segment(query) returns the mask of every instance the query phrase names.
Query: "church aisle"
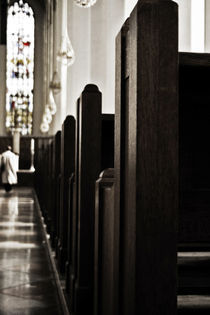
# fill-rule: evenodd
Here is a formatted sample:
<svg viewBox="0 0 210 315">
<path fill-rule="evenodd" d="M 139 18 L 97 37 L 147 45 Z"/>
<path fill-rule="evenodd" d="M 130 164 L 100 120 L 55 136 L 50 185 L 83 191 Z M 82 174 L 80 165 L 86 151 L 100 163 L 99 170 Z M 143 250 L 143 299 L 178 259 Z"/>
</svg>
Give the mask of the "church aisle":
<svg viewBox="0 0 210 315">
<path fill-rule="evenodd" d="M 17 188 L 10 194 L 5 193 L 4 190 L 0 189 L 0 315 L 8 314 L 21 315 L 44 314 L 57 315 L 62 314 L 61 307 L 57 292 L 56 284 L 46 249 L 46 243 L 43 235 L 34 192 L 31 188 Z"/>
</svg>

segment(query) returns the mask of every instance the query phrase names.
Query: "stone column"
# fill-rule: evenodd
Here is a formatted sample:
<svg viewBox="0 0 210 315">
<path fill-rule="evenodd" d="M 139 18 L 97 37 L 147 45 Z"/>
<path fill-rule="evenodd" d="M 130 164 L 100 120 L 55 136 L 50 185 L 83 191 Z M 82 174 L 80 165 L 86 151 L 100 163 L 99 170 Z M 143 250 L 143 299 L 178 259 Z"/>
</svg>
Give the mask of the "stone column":
<svg viewBox="0 0 210 315">
<path fill-rule="evenodd" d="M 14 152 L 18 154 L 20 153 L 20 132 L 18 131 L 14 131 L 13 136 L 13 152 Z"/>
</svg>

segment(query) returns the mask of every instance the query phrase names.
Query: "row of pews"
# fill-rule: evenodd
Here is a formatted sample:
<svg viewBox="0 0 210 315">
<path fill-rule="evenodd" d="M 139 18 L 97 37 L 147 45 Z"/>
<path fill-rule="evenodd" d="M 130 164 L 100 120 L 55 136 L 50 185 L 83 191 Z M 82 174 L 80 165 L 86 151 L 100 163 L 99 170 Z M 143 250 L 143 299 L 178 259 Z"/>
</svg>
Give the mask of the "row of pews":
<svg viewBox="0 0 210 315">
<path fill-rule="evenodd" d="M 208 84 L 208 80 L 210 73 L 210 55 L 198 53 L 179 53 L 179 215 L 178 248 L 177 270 L 178 278 L 178 306 L 179 314 L 210 314 L 210 210 L 210 170 L 209 166 L 210 154 L 209 140 L 210 130 L 209 118 L 210 116 L 210 97 Z"/>
<path fill-rule="evenodd" d="M 97 85 L 88 84 L 77 101 L 77 117 L 67 116 L 60 130 L 52 137 L 36 139 L 36 190 L 52 245 L 56 253 L 56 259 L 59 272 L 64 277 L 66 297 L 72 314 L 115 315 L 177 315 L 177 293 L 179 314 L 207 314 L 210 309 L 210 302 L 208 297 L 210 285 L 209 275 L 210 213 L 210 175 L 208 166 L 210 158 L 210 146 L 207 146 L 210 129 L 209 124 L 210 111 L 208 89 L 210 69 L 209 54 L 200 54 L 178 53 L 178 23 L 177 4 L 169 0 L 140 0 L 116 37 L 116 85 L 115 114 L 102 114 L 102 97 Z M 198 147 L 202 154 L 198 153 Z"/>
<path fill-rule="evenodd" d="M 137 5 L 116 38 L 116 91 L 115 116 L 102 113 L 102 98 L 97 86 L 91 84 L 86 86 L 77 101 L 77 117 L 67 116 L 62 126 L 62 130 L 47 139 L 38 139 L 36 158 L 36 188 L 42 211 L 56 256 L 59 272 L 64 275 L 67 298 L 72 314 L 79 315 L 88 312 L 95 315 L 168 314 L 176 314 L 177 304 L 176 270 L 177 254 L 176 242 L 177 238 L 178 184 L 178 90 L 177 5 L 171 1 L 151 1 L 141 0 Z"/>
<path fill-rule="evenodd" d="M 97 222 L 99 214 L 99 208 L 95 204 L 96 189 L 95 184 L 99 176 L 104 177 L 102 171 L 106 169 L 105 173 L 113 171 L 114 161 L 114 114 L 101 114 L 101 93 L 96 86 L 91 84 L 86 86 L 77 103 L 77 117 L 67 116 L 62 126 L 62 130 L 57 132 L 55 136 L 47 139 L 39 139 L 36 166 L 37 173 L 36 180 L 36 188 L 40 204 L 50 237 L 52 246 L 55 250 L 59 271 L 65 278 L 65 288 L 70 300 L 70 309 L 76 314 L 82 314 L 88 309 L 93 314 L 93 293 L 94 281 L 98 283 L 98 266 L 101 253 L 99 248 L 95 251 L 100 241 L 97 233 L 101 233 L 101 222 Z M 110 200 L 111 212 L 113 212 L 114 200 Z M 102 197 L 98 197 L 98 206 Z M 97 289 L 95 293 L 99 294 Z"/>
</svg>

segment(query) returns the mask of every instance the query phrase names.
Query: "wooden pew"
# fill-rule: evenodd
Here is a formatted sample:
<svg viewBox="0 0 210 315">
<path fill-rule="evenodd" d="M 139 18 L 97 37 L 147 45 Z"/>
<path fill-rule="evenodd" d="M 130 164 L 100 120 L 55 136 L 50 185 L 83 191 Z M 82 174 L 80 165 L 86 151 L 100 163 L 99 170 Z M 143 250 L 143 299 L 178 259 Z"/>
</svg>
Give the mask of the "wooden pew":
<svg viewBox="0 0 210 315">
<path fill-rule="evenodd" d="M 176 249 L 178 200 L 178 111 L 177 88 L 178 77 L 177 16 L 177 5 L 171 1 L 151 1 L 141 0 L 137 5 L 116 40 L 116 97 L 115 120 L 115 172 L 114 179 L 105 172 L 101 176 L 96 186 L 97 191 L 96 212 L 96 239 L 94 303 L 94 315 L 110 314 L 114 315 L 145 314 L 149 315 L 176 314 L 176 289 L 177 253 Z M 109 235 L 104 229 L 109 221 Z M 114 191 L 114 211 L 112 212 L 113 189 Z M 108 259 L 109 264 L 105 263 L 104 256 Z M 108 280 L 110 285 L 108 289 Z"/>
<path fill-rule="evenodd" d="M 65 288 L 66 292 L 70 299 L 72 295 L 68 293 L 72 293 L 74 290 L 75 281 L 74 274 L 75 276 L 76 261 L 76 257 L 73 255 L 76 254 L 76 238 L 77 240 L 76 234 L 77 230 L 76 225 L 77 220 L 76 211 L 76 194 L 75 177 L 75 173 L 74 171 L 69 178 L 68 185 L 67 190 L 68 188 L 68 199 L 67 203 L 68 209 L 68 215 L 67 222 L 68 220 L 67 243 L 67 259 L 65 269 Z"/>
<path fill-rule="evenodd" d="M 81 95 L 78 101 L 76 127 L 77 132 L 76 153 L 76 167 L 75 178 L 76 198 L 75 203 L 76 229 L 74 237 L 76 237 L 74 246 L 76 251 L 73 255 L 74 268 L 70 268 L 74 273 L 71 277 L 74 281 L 72 296 L 72 310 L 76 315 L 83 314 L 88 309 L 91 314 L 92 310 L 93 263 L 93 235 L 94 229 L 93 224 L 95 189 L 95 180 L 99 177 L 101 162 L 101 94 L 96 85 L 87 85 Z"/>
<path fill-rule="evenodd" d="M 75 172 L 77 175 L 80 170 L 76 169 L 74 174 L 69 177 L 68 194 L 68 230 L 68 247 L 67 254 L 68 256 L 66 264 L 66 291 L 71 293 L 74 292 L 75 281 L 76 267 L 76 256 L 77 228 L 77 217 L 78 215 L 77 210 L 78 198 L 76 195 Z M 100 116 L 101 122 L 101 138 L 100 142 L 101 158 L 101 164 L 100 168 L 101 170 L 107 167 L 114 167 L 114 114 L 103 114 Z M 77 124 L 77 138 L 79 133 L 79 124 Z"/>
<path fill-rule="evenodd" d="M 40 182 L 42 182 L 41 178 L 42 178 L 42 167 L 43 153 L 44 147 L 42 139 L 37 139 L 35 145 L 35 188 L 38 199 L 39 200 L 40 208 L 42 208 L 42 203 L 43 205 L 42 198 L 42 191 L 40 186 Z"/>
<path fill-rule="evenodd" d="M 89 307 L 93 310 L 93 275 L 94 223 L 95 187 L 95 182 L 103 168 L 114 166 L 114 114 L 101 114 L 101 94 L 95 85 L 87 85 L 78 102 L 77 127 L 75 136 L 75 122 L 73 116 L 68 116 L 65 120 L 62 126 L 62 131 L 58 131 L 49 144 L 49 139 L 43 144 L 41 152 L 40 159 L 36 158 L 37 169 L 42 178 L 41 185 L 37 188 L 40 192 L 40 198 L 42 210 L 51 238 L 51 242 L 56 251 L 56 256 L 61 274 L 65 271 L 66 285 L 66 291 L 70 294 L 72 302 L 72 306 L 77 314 L 83 313 L 85 303 L 89 303 Z M 83 283 L 85 283 L 84 295 L 80 295 L 83 290 Z M 75 138 L 77 139 L 76 146 L 76 155 L 75 152 Z M 86 262 L 84 266 L 84 256 Z"/>
<path fill-rule="evenodd" d="M 210 202 L 210 170 L 209 166 L 210 154 L 209 138 L 210 128 L 209 120 L 210 114 L 210 109 L 209 105 L 210 101 L 208 80 L 210 72 L 210 54 L 192 53 L 179 53 L 179 106 L 180 128 L 179 132 L 180 150 L 180 192 L 179 231 L 179 245 L 180 249 L 187 246 L 190 243 L 195 245 L 203 243 L 209 243 L 210 239 L 210 232 L 209 228 L 210 222 L 210 216 L 209 212 Z"/>
<path fill-rule="evenodd" d="M 210 287 L 209 274 L 209 259 L 208 255 L 209 251 L 210 231 L 209 232 L 210 220 L 210 170 L 209 166 L 210 154 L 209 138 L 210 130 L 209 118 L 210 116 L 210 100 L 208 79 L 210 72 L 210 54 L 205 53 L 179 53 L 179 163 L 180 199 L 179 218 L 178 241 L 178 314 L 191 314 L 196 312 L 197 314 L 210 313 L 210 309 L 209 305 L 204 305 L 202 297 L 209 292 Z M 197 300 L 199 303 L 195 309 L 195 304 Z"/>
<path fill-rule="evenodd" d="M 103 171 L 96 182 L 95 205 L 95 221 L 94 232 L 95 230 L 94 239 L 95 239 L 94 246 L 94 315 L 103 314 L 114 314 L 114 308 L 113 310 L 115 296 L 114 285 L 115 278 L 114 261 L 115 254 L 119 250 L 114 246 L 115 242 L 115 229 L 114 198 L 114 168 L 108 168 Z"/>
<path fill-rule="evenodd" d="M 46 209 L 45 222 L 48 234 L 51 235 L 52 235 L 52 228 L 53 222 L 52 223 L 53 204 L 53 198 L 52 200 L 53 192 L 53 188 L 54 190 L 52 178 L 53 164 L 53 139 L 51 136 L 47 145 L 46 151 L 45 164 L 46 180 L 45 189 Z"/>
<path fill-rule="evenodd" d="M 35 167 L 36 170 L 35 175 L 35 188 L 37 192 L 38 197 L 43 216 L 49 229 L 50 215 L 49 216 L 50 212 L 51 211 L 48 198 L 50 194 L 49 187 L 50 161 L 49 162 L 50 156 L 49 152 L 50 148 L 50 144 L 52 140 L 52 137 L 42 137 L 44 138 L 40 138 L 36 139 Z"/>
<path fill-rule="evenodd" d="M 74 172 L 75 170 L 75 120 L 73 116 L 67 116 L 62 126 L 61 137 L 61 175 L 60 198 L 60 206 L 59 229 L 59 249 L 58 260 L 60 272 L 63 273 L 65 272 L 65 267 L 67 260 L 68 252 L 67 254 L 68 233 L 70 221 L 69 213 L 70 211 L 68 203 L 69 193 L 69 180 Z"/>
<path fill-rule="evenodd" d="M 55 200 L 54 198 L 53 217 L 53 241 L 55 248 L 56 256 L 58 259 L 59 251 L 59 246 L 60 226 L 59 222 L 60 216 L 60 196 L 61 176 L 61 132 L 59 129 L 55 135 L 54 139 L 53 154 L 53 175 L 54 191 L 53 189 L 54 195 L 53 193 Z"/>
<path fill-rule="evenodd" d="M 60 155 L 61 131 L 58 131 L 55 136 L 51 137 L 41 137 L 36 139 L 35 160 L 35 188 L 38 198 L 43 217 L 47 226 L 48 233 L 50 234 L 50 238 L 52 247 L 57 249 L 58 237 L 58 222 L 60 210 Z"/>
<path fill-rule="evenodd" d="M 110 114 L 101 114 L 101 94 L 95 85 L 87 85 L 79 98 L 77 105 L 76 136 L 76 149 L 75 174 L 69 178 L 69 197 L 68 201 L 69 211 L 68 253 L 66 282 L 66 289 L 70 292 L 71 300 L 71 310 L 76 314 L 83 314 L 87 308 L 92 312 L 93 308 L 93 283 L 94 221 L 95 189 L 95 182 L 99 175 L 103 167 L 113 167 L 114 135 L 114 116 Z"/>
<path fill-rule="evenodd" d="M 61 149 L 61 131 L 57 131 L 57 133 L 53 136 L 49 147 L 48 166 L 45 163 L 45 167 L 48 168 L 49 174 L 48 177 L 48 196 L 47 196 L 49 204 L 50 220 L 48 220 L 48 223 L 46 222 L 47 225 L 50 225 L 50 227 L 48 226 L 47 229 L 50 235 L 50 241 L 53 249 L 55 249 L 57 254 L 59 234 L 58 233 L 58 221 L 60 210 L 60 173 L 61 157 L 60 153 Z"/>
</svg>

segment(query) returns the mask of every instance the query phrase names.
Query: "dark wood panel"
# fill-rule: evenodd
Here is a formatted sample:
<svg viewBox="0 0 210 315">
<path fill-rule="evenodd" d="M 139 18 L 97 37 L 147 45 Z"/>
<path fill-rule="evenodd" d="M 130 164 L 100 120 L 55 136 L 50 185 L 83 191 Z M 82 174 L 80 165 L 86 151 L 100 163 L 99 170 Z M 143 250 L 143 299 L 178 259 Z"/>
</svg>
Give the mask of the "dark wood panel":
<svg viewBox="0 0 210 315">
<path fill-rule="evenodd" d="M 179 153 L 180 175 L 180 204 L 179 223 L 179 242 L 210 242 L 210 235 L 208 231 L 205 227 L 207 222 L 210 222 L 210 216 L 209 212 L 210 202 L 210 169 L 209 165 L 210 155 L 209 137 L 210 133 L 210 95 L 209 91 L 210 61 L 210 54 L 196 54 L 186 53 L 180 55 L 179 74 L 179 140 L 180 148 Z"/>
<path fill-rule="evenodd" d="M 115 247 L 115 236 L 114 203 L 114 169 L 106 169 L 101 173 L 99 178 L 96 182 L 95 211 L 95 231 L 94 264 L 94 315 L 114 315 L 115 283 L 114 265 Z"/>
<path fill-rule="evenodd" d="M 110 167 L 114 167 L 114 115 L 112 114 L 102 114 L 102 124 L 101 129 L 102 127 L 101 134 L 101 170 L 103 170 L 106 168 Z"/>
<path fill-rule="evenodd" d="M 6 45 L 7 23 L 7 0 L 1 0 L 0 3 L 0 44 L 2 45 Z"/>
<path fill-rule="evenodd" d="M 75 120 L 73 116 L 67 116 L 62 125 L 61 138 L 61 198 L 60 213 L 59 222 L 60 226 L 59 251 L 59 255 L 58 259 L 60 271 L 63 273 L 65 272 L 65 265 L 67 261 L 67 244 L 68 240 L 67 238 L 68 234 L 67 232 L 69 228 L 68 223 L 68 218 L 69 214 L 68 212 L 72 210 L 68 206 L 69 191 L 68 186 L 69 182 L 69 178 L 71 177 L 75 170 Z"/>
<path fill-rule="evenodd" d="M 76 173 L 76 177 L 75 177 L 77 193 L 77 214 L 78 218 L 77 225 L 77 231 L 78 235 L 77 240 L 77 256 L 76 260 L 77 264 L 77 268 L 75 278 L 75 296 L 74 294 L 75 302 L 73 311 L 78 315 L 83 315 L 87 308 L 91 314 L 93 311 L 93 261 L 94 239 L 94 218 L 95 196 L 95 182 L 99 175 L 101 170 L 101 94 L 96 85 L 87 85 L 82 93 L 78 103 L 77 130 L 77 134 Z"/>
<path fill-rule="evenodd" d="M 124 34 L 118 35 L 116 82 L 116 88 L 115 163 L 116 190 L 115 188 L 115 211 L 120 219 L 120 234 L 119 305 L 118 314 L 122 315 L 137 314 L 176 314 L 176 249 L 178 202 L 178 69 L 178 48 L 177 5 L 170 1 L 139 1 L 132 13 L 129 20 L 129 30 Z"/>
<path fill-rule="evenodd" d="M 198 53 L 180 52 L 179 55 L 179 63 L 180 65 L 195 66 L 201 66 L 210 67 L 210 54 L 208 53 Z"/>
</svg>

